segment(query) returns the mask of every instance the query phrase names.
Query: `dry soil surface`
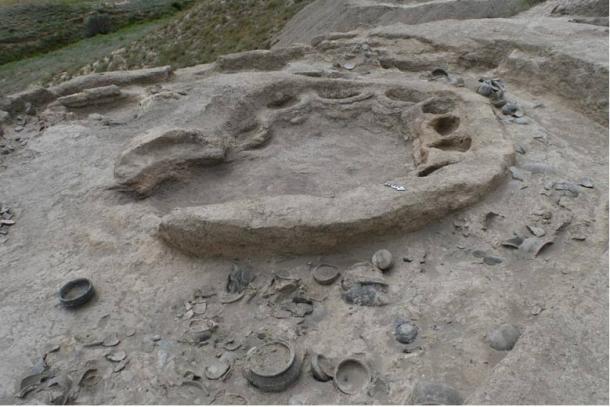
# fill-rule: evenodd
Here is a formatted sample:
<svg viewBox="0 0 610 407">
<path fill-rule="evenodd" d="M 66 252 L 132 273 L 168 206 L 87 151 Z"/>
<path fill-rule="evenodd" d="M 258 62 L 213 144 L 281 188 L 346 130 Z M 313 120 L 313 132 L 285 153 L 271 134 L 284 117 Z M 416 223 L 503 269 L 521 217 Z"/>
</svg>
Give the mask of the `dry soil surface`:
<svg viewBox="0 0 610 407">
<path fill-rule="evenodd" d="M 35 91 L 3 99 L 3 145 L 0 160 L 0 268 L 3 282 L 0 289 L 0 401 L 13 404 L 41 402 L 187 404 L 311 404 L 420 402 L 421 382 L 435 382 L 453 397 L 475 404 L 608 404 L 608 28 L 542 16 L 489 19 L 460 15 L 460 19 L 327 33 L 305 46 L 232 55 L 217 63 L 178 70 L 168 77 L 165 70 L 93 76 L 43 91 Z M 278 339 L 294 345 L 301 375 L 285 391 L 268 393 L 253 387 L 244 376 L 250 349 Z M 324 354 L 332 366 L 351 356 L 367 364 L 372 378 L 353 394 L 345 394 L 333 383 L 313 379 L 310 363 L 312 353 Z M 92 280 L 96 296 L 84 306 L 70 311 L 59 304 L 58 289 L 78 276 Z M 509 350 L 497 350 L 489 332 L 506 323 L 520 332 Z M 360 264 L 384 247 L 393 254 L 393 265 L 385 272 Z M 318 284 L 311 274 L 319 264 L 333 264 L 342 275 L 329 285 Z M 407 345 L 396 340 L 396 328 L 407 320 L 417 327 L 417 336 Z M 389 2 L 405 8 L 444 2 Z M 519 107 L 514 111 L 491 104 L 501 98 Z M 498 98 L 480 95 L 481 85 L 492 86 Z M 188 328 L 198 323 L 211 328 L 203 333 Z M 309 35 L 286 42 L 309 42 Z M 354 303 L 345 300 L 366 293 Z"/>
</svg>

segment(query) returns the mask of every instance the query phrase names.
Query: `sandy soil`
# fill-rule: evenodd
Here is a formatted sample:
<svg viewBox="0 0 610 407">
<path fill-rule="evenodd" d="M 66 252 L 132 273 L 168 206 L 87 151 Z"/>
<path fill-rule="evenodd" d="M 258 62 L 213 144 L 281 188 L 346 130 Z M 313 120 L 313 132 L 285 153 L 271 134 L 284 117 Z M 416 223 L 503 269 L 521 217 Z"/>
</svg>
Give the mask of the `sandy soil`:
<svg viewBox="0 0 610 407">
<path fill-rule="evenodd" d="M 366 115 L 333 121 L 321 111 L 309 115 L 306 124 L 273 123 L 271 141 L 254 149 L 234 150 L 223 164 L 181 172 L 179 179 L 164 182 L 144 198 L 116 189 L 115 161 L 134 138 L 156 127 L 216 128 L 208 113 L 228 108 L 218 101 L 243 99 L 222 85 L 227 78 L 235 78 L 234 88 L 247 87 L 240 74 L 220 73 L 214 64 L 178 70 L 170 80 L 154 85 L 122 84 L 123 102 L 66 110 L 54 102 L 37 107 L 35 116 L 14 112 L 3 126 L 10 152 L 0 157 L 0 203 L 9 208 L 15 221 L 0 238 L 0 263 L 3 277 L 0 289 L 0 402 L 30 404 L 68 397 L 79 404 L 176 404 L 272 404 L 405 403 L 417 382 L 428 381 L 451 385 L 468 404 L 566 403 L 603 404 L 608 403 L 608 157 L 607 99 L 575 102 L 556 86 L 557 77 L 536 78 L 536 89 L 510 69 L 510 50 L 528 49 L 528 61 L 567 54 L 586 42 L 590 47 L 570 56 L 607 83 L 607 65 L 596 56 L 607 51 L 607 30 L 603 27 L 522 17 L 494 26 L 496 33 L 519 24 L 530 27 L 499 55 L 494 67 L 463 56 L 482 55 L 504 39 L 489 38 L 487 20 L 470 20 L 471 33 L 456 40 L 440 28 L 449 22 L 426 23 L 417 39 L 410 38 L 415 26 L 392 26 L 387 32 L 358 30 L 349 38 L 328 37 L 281 69 L 286 74 L 308 67 L 325 78 L 346 79 L 366 84 L 380 78 L 390 81 L 423 81 L 455 93 L 468 92 L 485 106 L 515 150 L 513 167 L 470 204 L 407 234 L 400 225 L 381 236 L 372 229 L 370 238 L 323 254 L 255 254 L 236 251 L 225 257 L 191 256 L 168 246 L 158 233 L 163 218 L 171 209 L 288 193 L 328 197 L 359 185 L 379 184 L 415 169 L 414 146 Z M 341 279 L 326 287 L 315 282 L 310 272 L 321 263 L 336 265 L 343 275 L 353 263 L 367 261 L 381 247 L 393 253 L 394 266 L 383 275 L 390 304 L 376 308 L 345 303 Z M 264 393 L 251 386 L 243 375 L 249 349 L 273 339 L 289 340 L 305 360 L 298 381 L 281 393 Z M 313 352 L 323 354 L 334 363 L 354 355 L 370 365 L 373 381 L 354 396 L 341 393 L 333 383 L 313 379 L 308 360 Z M 517 124 L 476 93 L 479 77 L 504 77 L 507 99 L 519 103 L 528 124 Z M 91 279 L 97 292 L 93 300 L 75 311 L 59 305 L 58 289 L 77 276 Z M 515 235 L 530 239 L 540 230 L 554 242 L 534 257 L 501 244 Z M 489 331 L 508 322 L 521 332 L 512 351 L 493 350 L 486 338 Z M 57 381 L 40 385 L 22 399 L 16 398 L 22 378 L 37 370 L 41 356 Z M 239 298 L 225 291 L 233 263 L 247 268 L 255 277 Z M 218 325 L 208 341 L 194 344 L 187 326 L 196 318 L 211 318 Z M 432 83 L 429 73 L 441 60 L 451 75 L 462 78 L 465 87 Z M 418 335 L 411 344 L 399 344 L 394 335 L 396 322 L 408 319 L 418 327 Z M 222 361 L 232 367 L 220 380 L 205 375 Z M 418 69 L 405 69 L 400 60 L 421 61 Z M 562 39 L 558 24 L 577 33 Z M 357 61 L 355 69 L 344 68 L 348 61 Z M 485 43 L 483 50 L 473 38 Z"/>
</svg>

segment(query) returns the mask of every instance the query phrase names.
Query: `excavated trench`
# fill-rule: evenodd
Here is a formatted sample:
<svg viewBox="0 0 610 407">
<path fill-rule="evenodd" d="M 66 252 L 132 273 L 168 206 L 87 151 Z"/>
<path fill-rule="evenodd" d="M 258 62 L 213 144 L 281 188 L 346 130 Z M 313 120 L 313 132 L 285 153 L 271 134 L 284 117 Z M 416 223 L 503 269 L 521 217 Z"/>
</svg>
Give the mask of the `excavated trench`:
<svg viewBox="0 0 610 407">
<path fill-rule="evenodd" d="M 339 80 L 319 80 L 270 73 L 259 76 L 263 84 L 245 86 L 239 99 L 214 98 L 207 112 L 210 120 L 219 118 L 214 106 L 222 106 L 225 112 L 215 130 L 157 129 L 137 137 L 117 160 L 115 175 L 122 186 L 146 195 L 154 207 L 167 214 L 160 225 L 160 236 L 170 245 L 195 255 L 228 254 L 233 250 L 300 252 L 327 251 L 365 238 L 369 235 L 417 229 L 452 210 L 474 202 L 501 179 L 514 154 L 489 108 L 467 92 L 453 90 L 445 85 L 414 81 L 406 85 L 381 80 L 374 86 Z M 203 147 L 200 158 L 192 149 L 198 142 Z M 223 77 L 232 82 L 243 73 Z M 421 200 L 430 200 L 430 205 L 417 204 Z M 209 118 L 204 116 L 198 119 L 205 123 Z"/>
<path fill-rule="evenodd" d="M 78 104 L 39 106 L 38 117 L 29 117 L 21 130 L 8 129 L 8 138 L 27 142 L 20 150 L 2 157 L 3 206 L 1 227 L 0 263 L 5 274 L 0 311 L 1 402 L 34 403 L 70 401 L 82 404 L 126 403 L 263 404 L 487 403 L 526 404 L 607 403 L 608 130 L 599 119 L 608 102 L 597 88 L 575 104 L 574 86 L 605 83 L 601 30 L 569 23 L 496 19 L 403 26 L 332 35 L 317 48 L 300 48 L 299 53 L 264 51 L 227 56 L 222 64 L 180 70 L 170 77 L 168 69 L 85 77 L 48 91 Z M 467 27 L 483 41 L 504 32 L 551 46 L 566 45 L 563 51 L 595 51 L 596 55 L 575 54 L 580 63 L 563 66 L 575 81 L 558 92 L 548 90 L 563 74 L 559 68 L 542 87 L 533 87 L 540 73 L 516 80 L 517 67 L 551 66 L 563 60 L 550 54 L 512 53 L 489 72 L 472 72 L 446 51 L 458 49 L 469 60 L 494 49 L 461 38 L 454 34 Z M 283 358 L 250 359 L 252 349 L 277 340 L 290 342 L 301 358 L 279 393 L 263 392 L 243 376 L 253 361 L 267 367 L 286 363 Z M 477 92 L 480 76 L 495 77 L 513 66 L 514 73 L 505 75 L 506 96 L 521 107 L 521 118 L 505 114 Z M 95 285 L 95 296 L 80 309 L 69 310 L 57 305 L 56 290 L 69 280 L 85 276 Z M 111 85 L 121 86 L 121 103 L 96 105 L 94 98 Z M 37 99 L 34 92 L 9 98 L 16 110 Z M 448 63 L 441 78 L 429 74 L 439 61 Z M 323 267 L 338 274 L 322 281 L 314 274 Z M 579 78 L 578 68 L 596 65 L 594 74 Z M 308 64 L 316 78 L 293 74 Z M 324 360 L 327 369 L 313 374 L 314 360 Z M 429 42 L 414 40 L 414 30 Z M 138 84 L 163 81 L 149 88 Z"/>
<path fill-rule="evenodd" d="M 400 112 L 375 112 L 372 97 L 358 101 L 345 101 L 361 94 L 356 91 L 344 91 L 344 95 L 310 92 L 299 95 L 299 99 L 289 98 L 271 102 L 267 107 L 274 118 L 266 124 L 269 140 L 253 149 L 233 153 L 228 161 L 218 166 L 194 169 L 192 175 L 181 182 L 163 183 L 150 199 L 151 203 L 161 210 L 166 211 L 178 207 L 220 203 L 238 199 L 282 195 L 307 195 L 327 197 L 368 184 L 382 184 L 391 179 L 402 176 L 413 170 L 412 143 L 405 138 L 406 126 L 400 125 Z M 256 132 L 261 125 L 246 129 L 245 133 Z M 248 136 L 238 135 L 237 140 Z"/>
</svg>

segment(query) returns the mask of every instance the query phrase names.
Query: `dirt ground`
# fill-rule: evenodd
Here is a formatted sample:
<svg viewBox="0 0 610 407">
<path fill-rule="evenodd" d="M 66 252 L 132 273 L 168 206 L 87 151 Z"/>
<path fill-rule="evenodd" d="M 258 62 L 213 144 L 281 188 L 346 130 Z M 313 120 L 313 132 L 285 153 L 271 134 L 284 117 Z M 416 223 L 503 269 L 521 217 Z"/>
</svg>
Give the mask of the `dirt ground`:
<svg viewBox="0 0 610 407">
<path fill-rule="evenodd" d="M 153 84 L 120 84 L 120 100 L 88 100 L 83 107 L 64 107 L 59 98 L 34 107 L 35 114 L 13 111 L 4 123 L 3 153 L 0 157 L 0 203 L 7 209 L 0 243 L 0 344 L 0 399 L 1 403 L 158 404 L 415 404 L 416 383 L 433 382 L 452 387 L 466 404 L 608 404 L 608 28 L 540 16 L 509 19 L 428 22 L 421 27 L 400 24 L 317 39 L 301 53 L 283 59 L 273 52 L 240 55 L 243 69 L 235 73 L 212 64 L 177 70 L 170 79 Z M 348 94 L 312 97 L 304 120 L 287 94 L 346 86 L 381 89 L 388 83 L 433 89 L 480 110 L 460 110 L 458 133 L 467 128 L 473 146 L 449 153 L 454 161 L 424 178 L 414 175 L 425 162 L 425 124 L 409 138 L 399 131 L 396 117 L 404 117 L 408 127 L 445 113 L 418 116 L 400 115 L 426 103 L 416 100 L 382 110 L 375 101 Z M 276 340 L 291 342 L 302 365 L 297 381 L 281 392 L 262 392 L 246 379 L 251 349 Z M 369 276 L 383 279 L 385 306 L 365 306 L 346 302 L 345 286 L 354 263 L 367 262 L 379 248 L 393 253 L 393 267 Z M 311 375 L 312 354 L 323 354 L 334 368 L 342 358 L 357 357 L 369 367 L 371 377 L 356 394 L 344 394 L 333 381 L 320 382 Z M 72 311 L 59 304 L 58 289 L 78 276 L 92 280 L 96 296 L 85 305 Z M 252 233 L 258 250 L 232 249 L 222 257 L 179 250 L 194 240 L 213 248 L 229 237 Z M 523 115 L 506 115 L 478 92 L 480 78 L 503 78 L 506 99 L 519 105 Z M 317 237 L 320 230 L 338 234 L 320 250 L 278 250 L 278 236 L 288 236 L 285 246 L 300 248 L 292 229 Z M 227 208 L 220 218 L 191 217 L 180 220 L 170 235 L 158 232 L 173 211 L 192 206 L 206 215 L 211 207 Z M 331 221 L 312 226 L 297 196 L 347 203 L 318 216 Z M 204 140 L 166 140 L 138 141 L 152 129 L 201 128 Z M 516 327 L 520 335 L 510 351 L 490 347 L 489 333 L 504 323 Z M 419 197 L 412 220 L 385 209 L 386 193 L 398 202 Z M 211 157 L 210 146 L 233 135 L 222 162 L 189 168 L 193 161 Z M 235 265 L 254 276 L 240 296 L 226 290 Z M 319 264 L 335 265 L 342 275 L 331 285 L 319 285 L 311 274 Z M 553 241 L 538 253 L 505 246 L 510 238 L 534 239 Z M 195 342 L 189 324 L 201 318 L 217 324 L 209 339 Z M 396 326 L 406 320 L 417 326 L 417 337 L 407 345 L 396 340 Z M 115 177 L 122 154 L 139 174 L 131 184 Z M 519 76 L 520 61 L 556 68 L 555 72 Z M 18 398 L 24 376 L 42 373 L 45 379 Z M 160 182 L 143 197 L 127 190 L 155 179 Z M 272 91 L 260 83 L 286 77 L 298 78 Z M 405 191 L 392 190 L 383 183 L 404 178 Z M 278 196 L 283 212 L 267 206 L 266 197 Z M 269 139 L 256 139 L 262 123 L 269 123 Z M 368 215 L 341 229 L 362 207 Z M 425 200 L 427 188 L 438 190 L 438 201 Z M 242 215 L 252 208 L 260 212 L 249 224 Z M 490 179 L 478 188 L 471 188 L 468 179 Z M 560 63 L 571 60 L 564 85 Z M 485 156 L 493 154 L 473 170 L 469 162 Z M 490 150 L 477 146 L 479 140 L 494 140 Z M 451 184 L 457 171 L 467 178 L 459 184 Z M 430 75 L 441 66 L 450 77 Z M 512 152 L 507 157 L 499 146 L 506 141 Z M 379 194 L 348 195 L 378 188 Z M 465 32 L 457 40 L 450 27 Z M 586 87 L 594 81 L 604 92 Z M 285 102 L 268 104 L 268 96 Z"/>
</svg>

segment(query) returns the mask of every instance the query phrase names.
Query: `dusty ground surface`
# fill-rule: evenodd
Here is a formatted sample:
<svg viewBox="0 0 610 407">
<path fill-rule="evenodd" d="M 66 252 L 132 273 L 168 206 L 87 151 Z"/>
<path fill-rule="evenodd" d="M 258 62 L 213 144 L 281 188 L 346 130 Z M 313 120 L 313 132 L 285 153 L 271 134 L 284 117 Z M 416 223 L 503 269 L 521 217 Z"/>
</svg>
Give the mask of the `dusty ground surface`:
<svg viewBox="0 0 610 407">
<path fill-rule="evenodd" d="M 416 24 L 432 21 L 452 19 L 468 19 L 509 17 L 529 8 L 531 2 L 520 0 L 460 0 L 438 1 L 416 0 L 391 0 L 387 1 L 367 0 L 317 0 L 302 11 L 297 18 L 291 20 L 277 38 L 277 46 L 285 46 L 295 42 L 309 41 L 317 36 L 332 32 L 343 32 L 359 28 L 368 28 L 395 23 Z"/>
<path fill-rule="evenodd" d="M 417 383 L 425 381 L 451 386 L 466 403 L 608 404 L 608 28 L 572 22 L 563 17 L 542 17 L 544 11 L 534 17 L 432 22 L 421 25 L 396 25 L 319 38 L 299 52 L 275 51 L 234 56 L 214 64 L 178 70 L 167 81 L 162 74 L 147 77 L 158 83 L 140 84 L 114 78 L 119 88 L 80 92 L 96 81 L 53 89 L 35 98 L 30 116 L 20 112 L 32 98 L 10 99 L 3 105 L 14 110 L 5 121 L 0 178 L 0 201 L 7 209 L 0 250 L 3 283 L 0 289 L 0 400 L 4 403 L 49 402 L 49 398 L 80 403 L 233 403 L 268 404 L 403 403 L 411 400 Z M 469 157 L 478 155 L 477 136 L 489 133 L 496 126 L 511 152 L 505 156 L 495 149 L 498 166 L 481 166 L 481 173 L 464 171 L 466 179 L 458 186 L 447 183 L 467 157 L 430 174 L 425 180 L 459 202 L 421 200 L 416 208 L 443 208 L 418 215 L 419 229 L 406 232 L 408 219 L 396 217 L 393 225 L 364 219 L 357 226 L 371 235 L 345 245 L 339 240 L 299 255 L 277 249 L 265 233 L 302 227 L 309 219 L 294 217 L 309 199 L 335 199 L 356 188 L 379 188 L 401 203 L 421 192 L 415 172 L 427 162 L 417 151 L 431 146 L 417 131 L 436 129 L 442 139 L 467 128 L 474 143 L 458 152 Z M 399 116 L 339 90 L 353 86 L 383 88 L 382 83 L 441 91 L 454 100 L 472 99 L 480 112 L 456 110 L 461 126 L 435 127 L 405 112 L 423 108 L 425 100 L 398 101 Z M 292 342 L 303 361 L 297 382 L 283 392 L 264 393 L 250 385 L 243 373 L 250 348 L 276 339 Z M 368 260 L 381 247 L 393 253 L 394 266 L 384 273 L 370 269 L 371 279 L 383 279 L 385 306 L 361 306 L 343 300 L 352 264 Z M 361 391 L 347 396 L 331 382 L 314 380 L 309 363 L 312 353 L 322 353 L 333 363 L 355 355 L 369 365 L 372 379 Z M 221 245 L 231 226 L 258 233 L 260 253 L 234 248 L 220 257 L 186 255 L 180 242 L 201 241 Z M 65 282 L 85 276 L 95 284 L 96 297 L 84 307 L 70 311 L 60 306 L 57 292 Z M 334 101 L 329 105 L 312 105 L 305 122 L 294 116 L 270 121 L 269 132 L 260 131 L 269 109 L 291 112 L 299 104 L 289 97 L 298 88 L 298 96 L 316 90 Z M 522 117 L 507 116 L 477 92 L 480 78 L 503 78 L 507 100 L 518 103 Z M 281 216 L 257 202 L 261 215 L 252 225 L 242 216 L 243 202 L 280 195 L 299 209 Z M 492 349 L 487 334 L 502 324 L 512 324 L 521 333 L 512 350 Z M 173 236 L 159 230 L 171 212 L 186 207 L 200 207 L 205 215 L 187 219 Z M 241 298 L 226 291 L 234 263 L 255 275 Z M 553 241 L 536 255 L 501 244 L 515 236 Z M 38 368 L 54 376 L 19 400 L 20 381 Z M 189 329 L 190 321 L 208 318 L 217 325 L 209 339 L 195 344 Z M 342 276 L 331 285 L 319 285 L 311 275 L 318 264 L 333 264 Z M 319 212 L 331 232 L 353 213 L 340 207 Z M 406 319 L 417 327 L 417 337 L 408 345 L 396 341 L 395 326 Z M 468 181 L 496 172 L 500 174 L 473 195 Z M 375 220 L 385 195 L 365 198 L 370 218 Z M 176 137 L 155 130 L 176 128 L 202 131 Z M 278 84 L 273 92 L 248 90 L 266 81 Z M 403 176 L 405 192 L 383 186 Z M 430 75 L 438 66 L 449 72 L 449 78 Z M 212 203 L 223 218 L 206 217 Z M 349 106 L 368 106 L 354 118 Z M 423 118 L 446 117 L 442 109 Z M 360 209 L 363 202 L 344 201 Z M 545 75 L 531 67 L 544 67 Z"/>
</svg>

